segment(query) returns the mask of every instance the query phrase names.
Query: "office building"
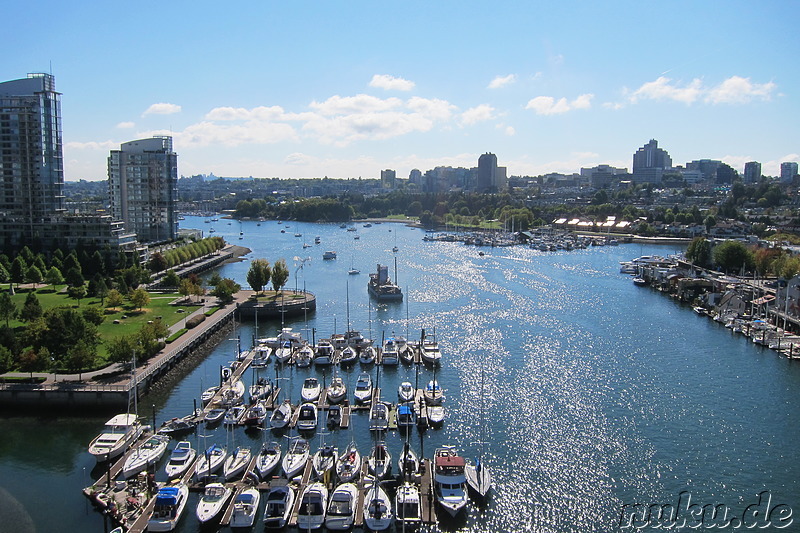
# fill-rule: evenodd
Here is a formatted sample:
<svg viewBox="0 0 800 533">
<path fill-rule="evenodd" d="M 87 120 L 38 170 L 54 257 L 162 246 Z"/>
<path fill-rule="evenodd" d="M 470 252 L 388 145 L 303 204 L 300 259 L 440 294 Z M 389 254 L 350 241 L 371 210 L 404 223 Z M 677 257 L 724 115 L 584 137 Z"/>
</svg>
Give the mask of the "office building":
<svg viewBox="0 0 800 533">
<path fill-rule="evenodd" d="M 796 175 L 798 174 L 798 162 L 782 162 L 780 166 L 780 183 L 791 183 Z"/>
<path fill-rule="evenodd" d="M 491 153 L 485 153 L 479 157 L 476 178 L 475 190 L 480 193 L 493 192 L 498 192 L 507 189 L 507 171 L 506 167 L 498 167 L 496 154 Z"/>
<path fill-rule="evenodd" d="M 664 171 L 672 167 L 672 161 L 667 151 L 659 148 L 656 140 L 652 139 L 645 145 L 637 150 L 633 156 L 633 180 L 637 183 L 647 183 L 660 184 Z"/>
<path fill-rule="evenodd" d="M 396 171 L 394 170 L 387 169 L 381 171 L 381 187 L 384 189 L 394 189 L 396 185 Z"/>
<path fill-rule="evenodd" d="M 177 154 L 173 151 L 172 138 L 167 135 L 123 143 L 119 150 L 112 150 L 108 159 L 108 171 L 111 212 L 115 219 L 122 220 L 127 231 L 135 233 L 141 242 L 159 242 L 173 240 L 177 237 L 178 223 L 176 206 L 177 202 Z"/>
<path fill-rule="evenodd" d="M 625 176 L 629 173 L 626 168 L 617 168 L 606 164 L 602 164 L 594 167 L 586 168 L 581 168 L 580 175 L 588 181 L 591 187 L 598 189 L 608 187 L 614 183 L 618 176 Z"/>
<path fill-rule="evenodd" d="M 744 169 L 744 174 L 743 176 L 744 182 L 749 184 L 756 183 L 761 180 L 761 163 L 754 161 L 745 163 Z"/>
</svg>

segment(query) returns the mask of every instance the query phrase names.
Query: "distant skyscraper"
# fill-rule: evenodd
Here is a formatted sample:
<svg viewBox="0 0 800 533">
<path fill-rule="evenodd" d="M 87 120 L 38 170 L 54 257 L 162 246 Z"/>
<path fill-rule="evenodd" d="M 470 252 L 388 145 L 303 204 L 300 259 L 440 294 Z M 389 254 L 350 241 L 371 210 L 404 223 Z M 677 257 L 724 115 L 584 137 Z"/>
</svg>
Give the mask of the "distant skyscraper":
<svg viewBox="0 0 800 533">
<path fill-rule="evenodd" d="M 653 139 L 634 153 L 633 158 L 633 177 L 635 182 L 640 183 L 649 183 L 660 184 L 664 170 L 672 167 L 672 161 L 667 151 L 659 148 L 657 141 Z"/>
<path fill-rule="evenodd" d="M 780 181 L 783 183 L 790 183 L 798 173 L 798 162 L 783 162 L 780 166 Z"/>
<path fill-rule="evenodd" d="M 482 193 L 496 191 L 497 177 L 497 158 L 495 154 L 491 153 L 485 153 L 479 157 L 478 164 L 477 182 L 476 187 L 478 192 Z"/>
<path fill-rule="evenodd" d="M 108 170 L 111 210 L 114 217 L 124 222 L 126 230 L 136 233 L 141 242 L 154 242 L 172 240 L 177 237 L 178 222 L 176 209 L 177 197 L 177 154 L 173 152 L 172 137 L 164 136 L 127 142 L 122 144 L 120 150 L 112 150 L 108 159 Z"/>
<path fill-rule="evenodd" d="M 718 160 L 703 159 L 699 160 L 695 160 L 687 163 L 686 168 L 690 170 L 697 170 L 701 172 L 704 180 L 711 181 L 716 181 L 717 175 L 717 171 L 723 163 Z"/>
<path fill-rule="evenodd" d="M 381 184 L 382 188 L 389 189 L 394 189 L 396 185 L 396 171 L 388 169 L 381 171 Z"/>
<path fill-rule="evenodd" d="M 745 163 L 744 169 L 744 183 L 757 183 L 761 178 L 761 163 L 754 161 Z"/>
<path fill-rule="evenodd" d="M 422 172 L 418 169 L 412 169 L 409 174 L 409 183 L 415 184 L 421 187 L 422 183 Z"/>
</svg>

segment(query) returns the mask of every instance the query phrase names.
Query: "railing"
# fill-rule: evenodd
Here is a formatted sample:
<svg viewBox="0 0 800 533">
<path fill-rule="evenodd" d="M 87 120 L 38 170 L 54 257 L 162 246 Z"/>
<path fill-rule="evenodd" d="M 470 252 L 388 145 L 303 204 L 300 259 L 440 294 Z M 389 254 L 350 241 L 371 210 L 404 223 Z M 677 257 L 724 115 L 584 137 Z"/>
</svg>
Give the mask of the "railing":
<svg viewBox="0 0 800 533">
<path fill-rule="evenodd" d="M 64 382 L 53 384 L 35 384 L 2 382 L 0 385 L 0 390 L 29 391 L 37 391 L 82 392 L 122 392 L 126 393 L 129 389 L 129 385 L 97 385 L 73 384 L 68 382 Z"/>
</svg>

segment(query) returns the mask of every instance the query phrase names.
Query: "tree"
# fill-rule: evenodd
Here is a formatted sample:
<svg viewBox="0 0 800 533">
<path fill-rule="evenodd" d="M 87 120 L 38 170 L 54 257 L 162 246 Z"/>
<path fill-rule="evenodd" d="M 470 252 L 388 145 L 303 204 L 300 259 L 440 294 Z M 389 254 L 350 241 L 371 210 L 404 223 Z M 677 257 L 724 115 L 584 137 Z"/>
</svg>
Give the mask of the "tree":
<svg viewBox="0 0 800 533">
<path fill-rule="evenodd" d="M 150 297 L 146 290 L 142 288 L 138 288 L 131 292 L 129 299 L 136 309 L 141 310 L 145 306 L 150 303 Z"/>
<path fill-rule="evenodd" d="M 272 275 L 272 271 L 268 261 L 264 259 L 256 259 L 251 262 L 250 268 L 247 274 L 247 280 L 252 289 L 257 293 L 262 291 L 264 287 L 269 283 Z"/>
<path fill-rule="evenodd" d="M 711 244 L 705 237 L 696 237 L 691 242 L 687 248 L 686 257 L 689 261 L 701 267 L 706 267 L 710 266 L 711 252 Z"/>
<path fill-rule="evenodd" d="M 30 372 L 31 379 L 33 378 L 32 373 L 45 369 L 47 364 L 36 350 L 30 348 L 25 350 L 20 355 L 19 362 L 20 370 Z"/>
<path fill-rule="evenodd" d="M 71 267 L 67 269 L 65 275 L 64 273 L 65 280 L 70 287 L 76 287 L 84 285 L 85 280 L 80 269 L 75 267 Z"/>
<path fill-rule="evenodd" d="M 20 318 L 26 322 L 30 322 L 37 319 L 43 315 L 43 311 L 39 301 L 34 292 L 28 292 L 25 302 L 19 314 Z"/>
<path fill-rule="evenodd" d="M 193 291 L 192 287 L 193 285 L 190 280 L 185 278 L 181 280 L 178 289 L 179 294 L 185 298 L 187 298 Z"/>
<path fill-rule="evenodd" d="M 113 308 L 117 308 L 121 306 L 123 302 L 123 297 L 121 293 L 115 289 L 111 289 L 108 294 L 106 303 L 108 307 Z"/>
<path fill-rule="evenodd" d="M 27 271 L 27 265 L 20 254 L 14 260 L 11 265 L 10 278 L 11 282 L 18 284 L 23 283 L 24 281 L 25 272 Z"/>
<path fill-rule="evenodd" d="M 138 347 L 137 344 L 137 340 L 135 335 L 126 335 L 114 338 L 113 338 L 106 342 L 106 348 L 109 362 L 116 363 L 127 363 L 131 362 Z M 139 351 L 139 356 L 142 354 Z"/>
<path fill-rule="evenodd" d="M 81 300 L 86 297 L 87 293 L 87 289 L 83 284 L 78 286 L 69 286 L 67 289 L 67 293 L 69 297 L 78 300 L 78 305 L 80 305 Z"/>
<path fill-rule="evenodd" d="M 99 326 L 105 320 L 105 316 L 103 311 L 101 307 L 91 306 L 83 309 L 82 315 L 86 321 L 97 326 Z"/>
<path fill-rule="evenodd" d="M 218 271 L 214 271 L 208 279 L 207 282 L 208 286 L 212 287 L 216 287 L 222 280 L 222 278 Z"/>
<path fill-rule="evenodd" d="M 0 345 L 0 374 L 5 373 L 9 371 L 13 368 L 14 361 L 13 354 L 6 346 Z"/>
<path fill-rule="evenodd" d="M 714 216 L 710 215 L 709 215 L 704 219 L 704 223 L 707 232 L 710 232 L 711 228 L 715 226 L 716 226 L 716 220 Z"/>
<path fill-rule="evenodd" d="M 81 339 L 73 346 L 67 350 L 67 354 L 66 361 L 67 367 L 70 371 L 79 373 L 79 381 L 82 377 L 82 371 L 90 368 L 94 366 L 97 356 L 97 350 L 96 346 L 91 346 Z"/>
<path fill-rule="evenodd" d="M 0 283 L 6 283 L 10 281 L 10 274 L 9 272 L 1 262 L 0 265 Z"/>
<path fill-rule="evenodd" d="M 716 245 L 713 249 L 712 254 L 713 262 L 721 269 L 726 272 L 731 271 L 739 271 L 740 269 L 751 270 L 754 262 L 752 253 L 748 250 L 742 242 L 736 241 L 726 241 Z"/>
<path fill-rule="evenodd" d="M 40 269 L 36 266 L 32 266 L 27 269 L 25 275 L 25 279 L 26 283 L 32 283 L 35 287 L 43 281 L 43 275 Z"/>
<path fill-rule="evenodd" d="M 151 272 L 160 272 L 166 269 L 168 265 L 167 261 L 163 255 L 159 252 L 154 252 L 151 256 L 148 266 Z"/>
<path fill-rule="evenodd" d="M 51 266 L 47 273 L 45 277 L 45 283 L 55 286 L 56 285 L 60 285 L 66 283 L 60 269 L 55 266 Z"/>
<path fill-rule="evenodd" d="M 177 275 L 173 269 L 168 270 L 161 283 L 164 287 L 179 287 L 181 282 L 181 278 Z"/>
<path fill-rule="evenodd" d="M 271 279 L 273 288 L 276 292 L 282 288 L 286 283 L 289 277 L 289 271 L 283 258 L 276 261 L 272 271 Z"/>
<path fill-rule="evenodd" d="M 4 319 L 6 323 L 6 327 L 8 327 L 10 320 L 16 317 L 17 313 L 17 309 L 16 305 L 13 301 L 10 294 L 7 292 L 3 292 L 0 295 L 0 319 Z"/>
<path fill-rule="evenodd" d="M 224 304 L 230 303 L 233 299 L 233 295 L 241 289 L 240 285 L 231 279 L 225 278 L 219 282 L 211 293 L 211 294 L 215 296 Z"/>
</svg>

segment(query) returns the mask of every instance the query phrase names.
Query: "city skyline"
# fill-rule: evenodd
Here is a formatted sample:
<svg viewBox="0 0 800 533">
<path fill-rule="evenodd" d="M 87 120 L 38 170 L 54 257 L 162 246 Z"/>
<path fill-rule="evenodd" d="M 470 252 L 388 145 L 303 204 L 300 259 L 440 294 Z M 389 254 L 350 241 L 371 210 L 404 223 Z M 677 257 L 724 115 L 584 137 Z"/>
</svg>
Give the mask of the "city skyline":
<svg viewBox="0 0 800 533">
<path fill-rule="evenodd" d="M 134 8 L 90 2 L 77 6 L 39 1 L 35 19 L 22 4 L 9 5 L 6 52 L 0 80 L 22 79 L 30 72 L 52 72 L 61 94 L 65 179 L 105 180 L 108 152 L 130 140 L 166 135 L 173 137 L 181 175 L 204 174 L 264 177 L 380 177 L 381 169 L 395 169 L 399 178 L 407 178 L 412 169 L 428 170 L 437 166 L 475 167 L 479 155 L 492 151 L 510 175 L 535 175 L 551 172 L 573 173 L 600 164 L 631 168 L 632 154 L 650 139 L 657 139 L 676 165 L 703 158 L 722 160 L 741 173 L 747 161 L 760 161 L 763 175 L 779 175 L 781 162 L 800 160 L 792 116 L 799 116 L 797 73 L 791 68 L 799 40 L 791 25 L 800 6 L 784 2 L 674 3 L 660 7 L 633 2 L 588 5 L 577 2 L 550 4 L 406 3 L 390 6 L 361 2 L 341 4 L 247 2 L 222 12 L 213 4 L 139 4 Z"/>
</svg>

